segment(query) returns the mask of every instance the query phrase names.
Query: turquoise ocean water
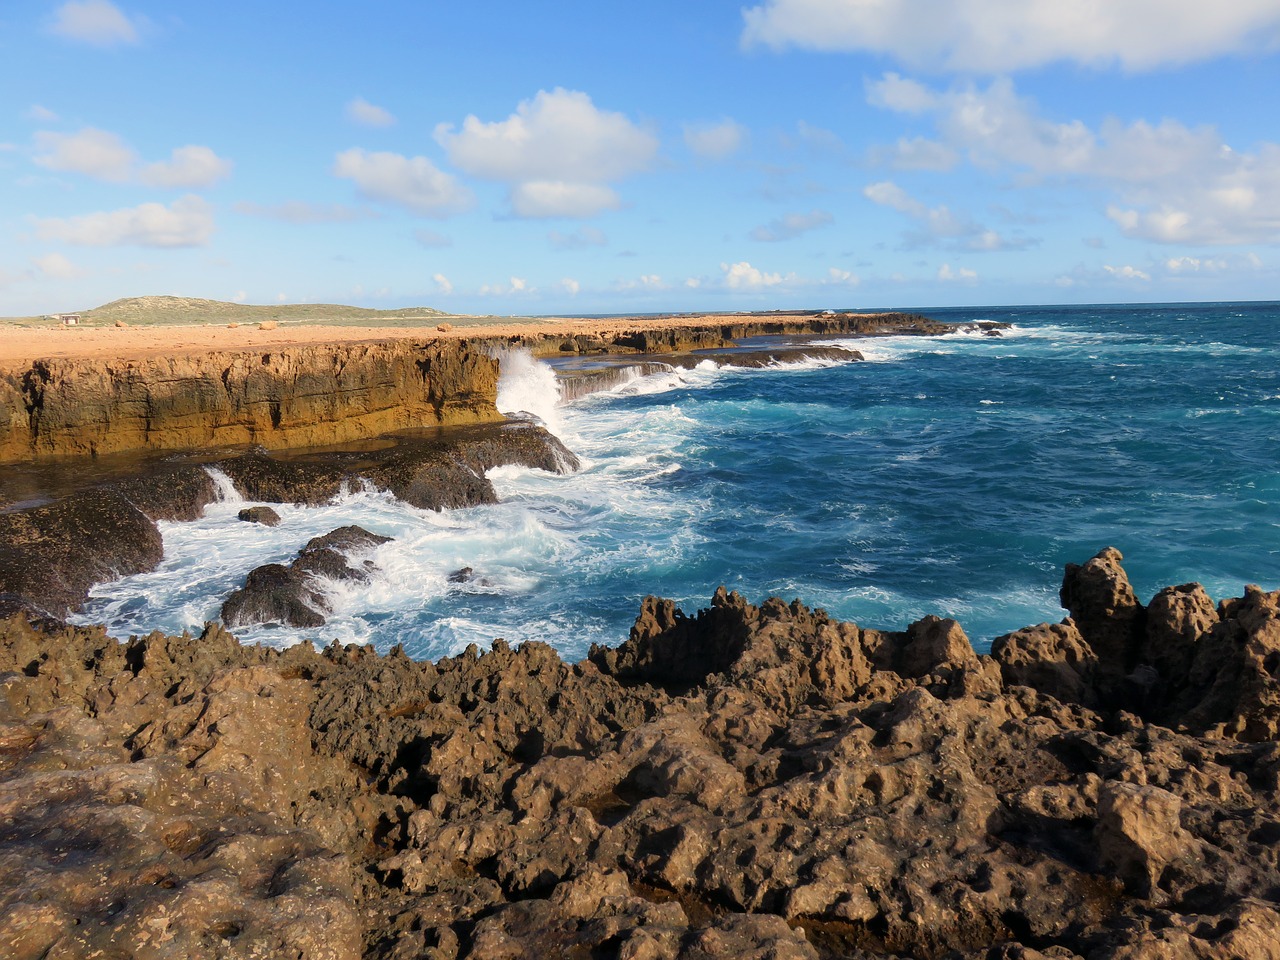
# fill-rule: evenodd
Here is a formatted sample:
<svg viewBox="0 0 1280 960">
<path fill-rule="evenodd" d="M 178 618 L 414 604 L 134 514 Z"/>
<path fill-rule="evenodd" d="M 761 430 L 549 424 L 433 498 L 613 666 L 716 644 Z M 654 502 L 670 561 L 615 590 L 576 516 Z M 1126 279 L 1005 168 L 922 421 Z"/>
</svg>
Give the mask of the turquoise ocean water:
<svg viewBox="0 0 1280 960">
<path fill-rule="evenodd" d="M 770 594 L 796 598 L 867 626 L 898 629 L 927 612 L 957 618 L 981 650 L 1002 632 L 1063 616 L 1056 597 L 1063 565 L 1116 545 L 1142 600 L 1164 585 L 1200 580 L 1215 597 L 1238 595 L 1245 582 L 1280 587 L 1280 303 L 953 309 L 923 311 L 946 321 L 997 320 L 1015 325 L 1001 338 L 968 335 L 840 341 L 866 354 L 865 363 L 806 363 L 764 370 L 700 369 L 651 375 L 569 404 L 558 403 L 553 371 L 523 356 L 505 360 L 500 407 L 537 413 L 584 461 L 570 477 L 506 467 L 492 473 L 502 504 L 439 514 L 414 510 L 379 493 L 357 490 L 322 508 L 278 507 L 285 522 L 273 530 L 238 523 L 234 494 L 193 523 L 163 525 L 167 559 L 158 571 L 99 587 L 79 620 L 108 623 L 115 635 L 199 628 L 256 564 L 288 560 L 307 539 L 349 522 L 396 538 L 370 555 L 382 570 L 368 587 L 331 586 L 335 613 L 327 627 L 305 632 L 268 627 L 237 631 L 243 639 L 287 644 L 302 638 L 401 644 L 415 657 L 436 657 L 497 638 L 545 640 L 575 658 L 593 642 L 621 642 L 645 594 L 671 596 L 692 613 L 722 583 L 757 601 Z M 476 572 L 468 584 L 450 584 L 447 575 L 465 565 Z"/>
</svg>

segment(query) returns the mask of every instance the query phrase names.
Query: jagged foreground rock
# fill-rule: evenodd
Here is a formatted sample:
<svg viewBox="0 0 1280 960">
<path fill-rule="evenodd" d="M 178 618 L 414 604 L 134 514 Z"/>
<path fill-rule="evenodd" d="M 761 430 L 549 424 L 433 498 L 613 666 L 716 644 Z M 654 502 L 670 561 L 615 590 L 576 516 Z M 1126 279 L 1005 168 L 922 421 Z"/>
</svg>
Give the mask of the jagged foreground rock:
<svg viewBox="0 0 1280 960">
<path fill-rule="evenodd" d="M 13 619 L 0 636 L 0 789 L 0 955 L 7 957 L 160 957 L 1090 958 L 1280 958 L 1280 752 L 1274 739 L 1280 714 L 1280 595 L 1255 589 L 1215 608 L 1195 585 L 1165 591 L 1141 607 L 1112 550 L 1067 574 L 1062 595 L 1074 617 L 1002 637 L 992 657 L 977 656 L 955 622 L 927 617 L 900 634 L 866 630 L 774 598 L 757 607 L 722 591 L 695 617 L 650 597 L 626 643 L 571 666 L 538 642 L 426 664 L 355 647 L 277 652 L 242 647 L 216 626 L 197 639 L 151 636 L 122 646 L 89 629 L 39 633 Z"/>
</svg>

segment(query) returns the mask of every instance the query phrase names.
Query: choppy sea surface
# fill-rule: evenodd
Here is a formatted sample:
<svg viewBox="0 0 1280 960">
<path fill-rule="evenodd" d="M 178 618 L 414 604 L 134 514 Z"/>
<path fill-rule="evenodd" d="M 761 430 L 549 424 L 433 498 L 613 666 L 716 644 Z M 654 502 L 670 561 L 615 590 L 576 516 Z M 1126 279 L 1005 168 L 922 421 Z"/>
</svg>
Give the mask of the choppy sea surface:
<svg viewBox="0 0 1280 960">
<path fill-rule="evenodd" d="M 595 642 L 621 643 L 646 593 L 671 597 L 693 613 L 722 583 L 757 602 L 772 593 L 868 626 L 898 630 L 927 612 L 957 618 L 979 649 L 1019 626 L 1062 618 L 1056 594 L 1065 562 L 1082 562 L 1107 544 L 1120 548 L 1141 600 L 1162 586 L 1200 580 L 1215 598 L 1239 595 L 1244 583 L 1280 584 L 1280 303 L 930 309 L 945 321 L 996 320 L 1015 325 L 1000 338 L 972 335 L 831 340 L 864 352 L 867 363 L 799 363 L 756 371 L 712 367 L 640 377 L 607 392 L 563 405 L 550 367 L 517 355 L 504 362 L 499 408 L 535 413 L 582 458 L 582 470 L 567 477 L 514 467 L 491 472 L 501 504 L 439 513 L 417 510 L 376 492 L 354 491 L 321 508 L 276 506 L 284 521 L 274 529 L 238 522 L 234 490 L 196 522 L 161 524 L 166 558 L 157 571 L 97 587 L 79 622 L 106 622 L 114 635 L 201 628 L 254 566 L 290 560 L 308 539 L 350 522 L 395 539 L 368 554 L 380 570 L 370 585 L 326 585 L 334 611 L 327 626 L 309 631 L 270 626 L 235 631 L 244 641 L 402 643 L 411 657 L 432 658 L 458 652 L 471 642 L 545 640 L 573 659 Z M 451 583 L 448 576 L 464 566 L 475 571 L 469 583 Z"/>
</svg>

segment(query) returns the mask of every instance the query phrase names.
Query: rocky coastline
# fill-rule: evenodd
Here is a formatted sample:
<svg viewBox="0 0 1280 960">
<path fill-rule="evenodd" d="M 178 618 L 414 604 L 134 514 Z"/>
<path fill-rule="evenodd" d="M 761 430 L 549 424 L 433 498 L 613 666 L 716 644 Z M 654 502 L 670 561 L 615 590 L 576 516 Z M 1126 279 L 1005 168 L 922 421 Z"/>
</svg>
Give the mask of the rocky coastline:
<svg viewBox="0 0 1280 960">
<path fill-rule="evenodd" d="M 108 464 L 110 448 L 147 457 L 0 511 L 0 956 L 19 958 L 295 958 L 301 960 L 554 957 L 995 960 L 1280 958 L 1280 595 L 1252 587 L 1216 604 L 1198 583 L 1169 587 L 1141 604 L 1113 548 L 1065 571 L 1060 596 L 1066 619 L 1015 630 L 978 655 L 958 623 L 930 615 L 898 631 L 865 628 L 777 597 L 756 604 L 722 589 L 695 615 L 655 596 L 644 600 L 628 639 L 568 664 L 547 644 L 503 642 L 432 663 L 358 646 L 244 647 L 219 623 L 192 637 L 155 633 L 123 642 L 61 621 L 96 582 L 154 567 L 162 557 L 158 521 L 194 519 L 229 486 L 256 503 L 324 503 L 352 484 L 369 484 L 425 510 L 494 502 L 486 470 L 510 463 L 564 472 L 576 458 L 535 420 L 503 419 L 495 407 L 499 349 L 564 358 L 561 382 L 569 396 L 609 387 L 634 367 L 856 360 L 850 351 L 800 342 L 797 335 L 848 333 L 864 319 L 819 316 L 567 339 L 563 334 L 297 349 L 302 353 L 175 358 L 133 368 L 54 366 L 17 386 L 28 431 L 0 455 L 33 470 Z M 226 622 L 323 617 L 307 583 L 312 574 L 360 580 L 370 569 L 359 553 L 382 539 L 353 526 L 308 541 L 291 563 L 258 567 L 222 611 Z M 867 326 L 866 335 L 950 332 L 922 318 L 895 316 Z M 261 505 L 242 511 L 246 533 L 279 517 Z"/>
<path fill-rule="evenodd" d="M 748 318 L 718 324 L 620 325 L 610 331 L 574 334 L 561 328 L 489 337 L 448 335 L 272 347 L 113 359 L 44 358 L 0 367 L 0 464 L 71 457 L 96 457 L 123 452 L 163 452 L 246 445 L 273 450 L 321 446 L 369 439 L 400 430 L 500 422 L 495 404 L 501 352 L 523 348 L 537 356 L 620 355 L 665 355 L 731 348 L 742 339 L 763 336 L 844 335 L 857 336 L 938 335 L 958 328 L 913 314 L 887 313 Z"/>
<path fill-rule="evenodd" d="M 1197 584 L 1168 588 L 1144 605 L 1134 596 L 1114 549 L 1066 571 L 1061 595 L 1070 617 L 1001 637 L 990 656 L 975 654 L 958 623 L 929 616 L 898 633 L 866 629 L 773 597 L 758 606 L 723 591 L 692 617 L 657 597 L 645 600 L 629 640 L 570 665 L 536 641 L 425 664 L 359 647 L 246 648 L 215 624 L 198 637 L 152 635 L 118 643 L 96 628 L 35 627 L 19 616 L 0 624 L 0 948 L 5 957 L 522 958 L 526 957 L 731 958 L 1266 958 L 1278 955 L 1280 872 L 1280 595 L 1255 589 L 1215 605 Z"/>
<path fill-rule="evenodd" d="M 505 417 L 496 407 L 501 356 L 515 350 L 572 361 L 561 370 L 562 391 L 571 398 L 609 387 L 632 370 L 693 366 L 702 362 L 757 367 L 807 357 L 843 362 L 862 359 L 856 351 L 811 343 L 817 336 L 938 336 L 960 328 L 911 313 L 782 315 L 717 323 L 620 325 L 606 334 L 571 335 L 560 329 L 503 336 L 351 342 L 100 362 L 86 359 L 38 360 L 0 371 L 0 467 L 45 470 L 24 489 L 27 499 L 0 491 L 0 613 L 17 611 L 57 621 L 82 604 L 95 584 L 154 569 L 163 557 L 158 521 L 191 520 L 220 495 L 209 468 L 222 472 L 242 497 L 262 502 L 320 504 L 352 484 L 368 484 L 418 508 L 441 510 L 495 502 L 486 470 L 511 463 L 560 473 L 576 469 L 577 458 L 539 424 Z M 265 605 L 307 619 L 295 603 L 307 590 L 298 582 L 292 600 L 281 594 Z M 283 588 L 287 579 L 275 570 L 258 578 Z M 984 333 L 998 334 L 999 323 L 978 325 Z M 763 336 L 768 343 L 741 346 Z"/>
</svg>

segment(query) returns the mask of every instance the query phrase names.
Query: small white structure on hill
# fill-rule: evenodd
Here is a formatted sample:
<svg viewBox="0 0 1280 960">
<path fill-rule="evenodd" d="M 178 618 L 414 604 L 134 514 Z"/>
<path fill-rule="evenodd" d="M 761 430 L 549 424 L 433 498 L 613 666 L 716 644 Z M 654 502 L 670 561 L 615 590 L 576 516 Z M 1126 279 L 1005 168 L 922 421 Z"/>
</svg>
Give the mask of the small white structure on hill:
<svg viewBox="0 0 1280 960">
<path fill-rule="evenodd" d="M 65 326 L 77 325 L 81 319 L 81 314 L 62 314 L 58 315 L 54 315 L 50 318 L 59 322 Z"/>
</svg>

